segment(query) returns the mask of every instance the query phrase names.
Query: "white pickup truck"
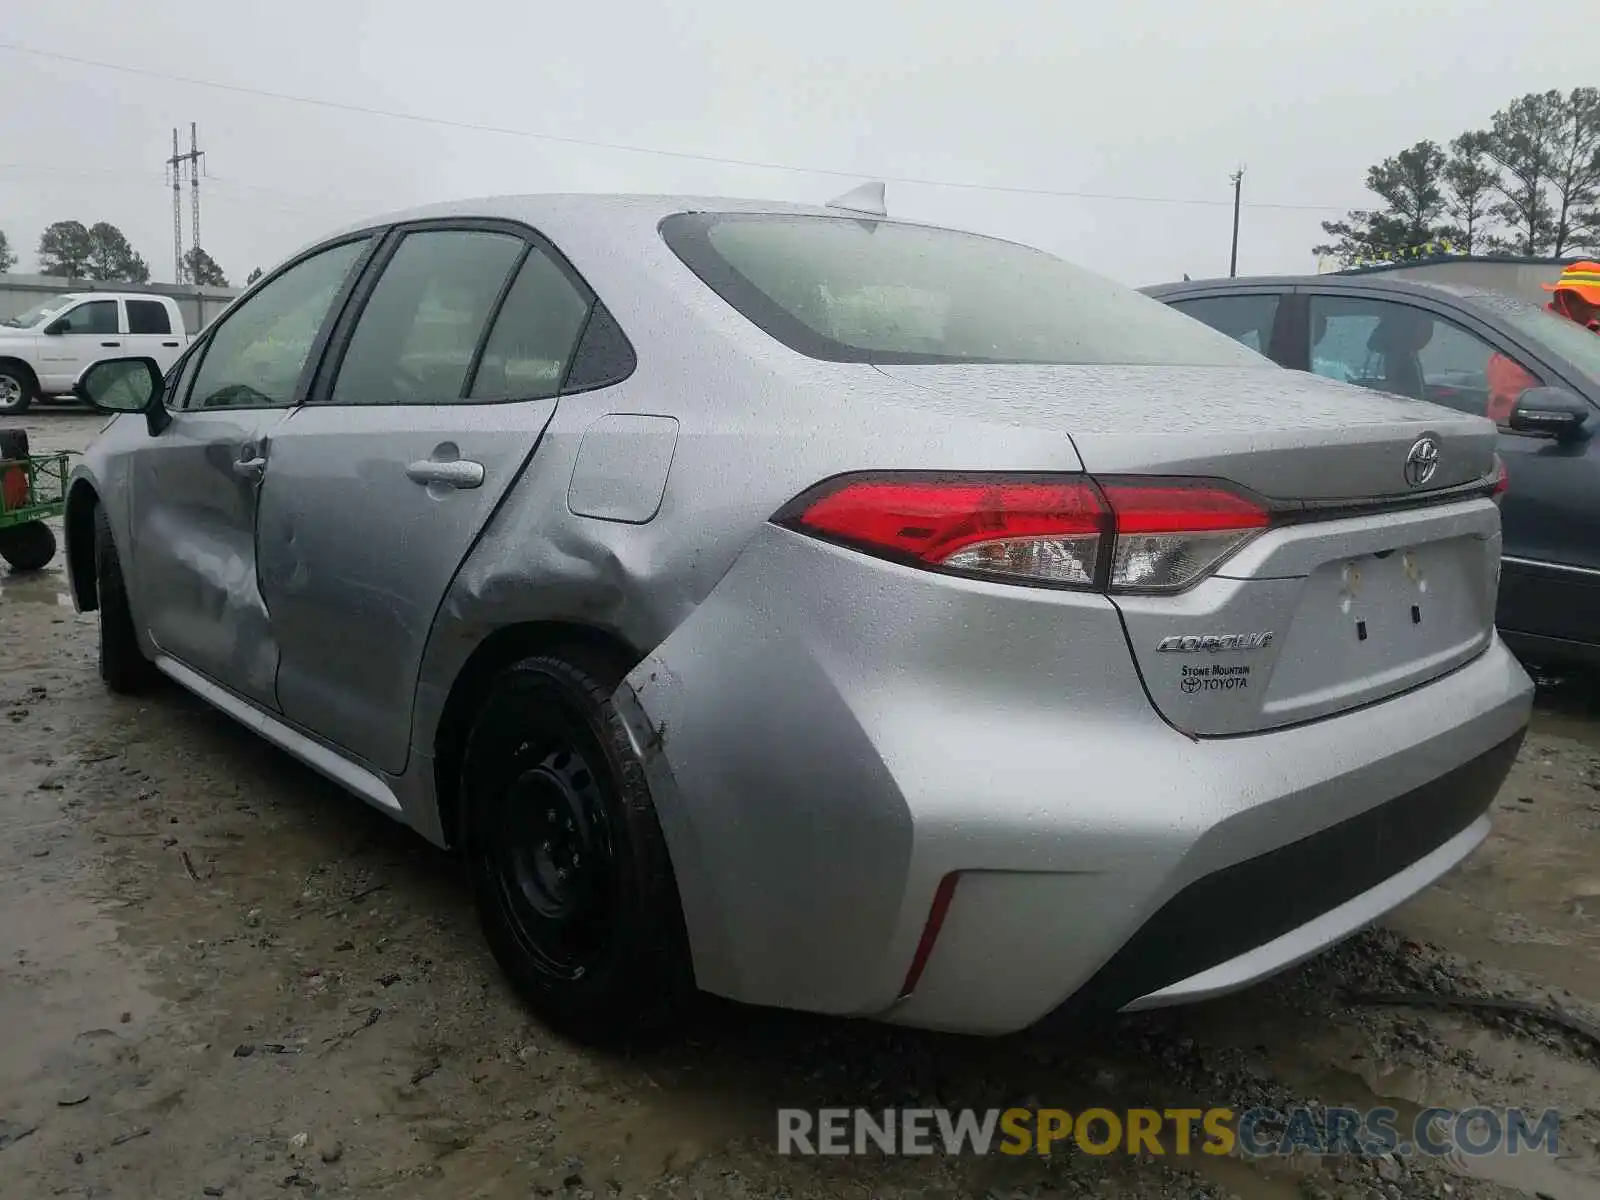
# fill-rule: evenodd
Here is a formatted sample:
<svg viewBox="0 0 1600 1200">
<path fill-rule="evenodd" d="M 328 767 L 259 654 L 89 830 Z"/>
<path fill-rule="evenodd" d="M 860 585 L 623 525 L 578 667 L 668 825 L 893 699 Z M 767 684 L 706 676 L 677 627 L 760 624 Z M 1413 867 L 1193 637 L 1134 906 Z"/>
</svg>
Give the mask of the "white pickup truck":
<svg viewBox="0 0 1600 1200">
<path fill-rule="evenodd" d="M 70 395 L 83 371 L 102 358 L 143 355 L 154 359 L 166 370 L 175 362 L 190 339 L 177 303 L 160 295 L 88 292 L 59 295 L 14 317 L 0 318 L 0 416 L 20 414 L 37 398 Z"/>
</svg>

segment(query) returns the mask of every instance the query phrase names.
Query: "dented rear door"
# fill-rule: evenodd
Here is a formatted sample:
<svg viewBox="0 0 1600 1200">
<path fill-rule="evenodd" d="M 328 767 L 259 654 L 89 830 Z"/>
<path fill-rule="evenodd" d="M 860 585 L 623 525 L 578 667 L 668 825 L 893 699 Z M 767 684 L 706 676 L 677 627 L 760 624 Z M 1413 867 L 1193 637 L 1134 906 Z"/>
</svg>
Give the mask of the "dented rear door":
<svg viewBox="0 0 1600 1200">
<path fill-rule="evenodd" d="M 260 551 L 267 601 L 280 650 L 276 693 L 285 716 L 380 770 L 399 772 L 407 761 L 412 707 L 420 661 L 435 614 L 454 575 L 533 456 L 594 305 L 591 292 L 526 231 L 490 222 L 440 222 L 401 228 L 378 260 L 378 276 L 309 400 L 276 435 L 261 500 Z"/>
</svg>

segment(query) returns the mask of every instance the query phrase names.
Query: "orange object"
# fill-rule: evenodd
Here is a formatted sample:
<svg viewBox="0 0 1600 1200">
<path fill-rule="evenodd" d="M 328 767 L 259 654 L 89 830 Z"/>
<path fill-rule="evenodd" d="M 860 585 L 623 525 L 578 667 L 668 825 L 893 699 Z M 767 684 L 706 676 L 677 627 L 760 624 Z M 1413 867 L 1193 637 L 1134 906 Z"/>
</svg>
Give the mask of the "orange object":
<svg viewBox="0 0 1600 1200">
<path fill-rule="evenodd" d="M 0 497 L 5 511 L 14 511 L 26 506 L 29 500 L 29 481 L 27 465 L 21 462 L 0 462 Z"/>
<path fill-rule="evenodd" d="M 1497 352 L 1489 359 L 1486 369 L 1486 376 L 1488 387 L 1488 400 L 1485 415 L 1499 424 L 1506 424 L 1518 399 L 1523 392 L 1538 385 L 1538 379 L 1513 360 Z"/>
<path fill-rule="evenodd" d="M 1574 263 L 1565 268 L 1557 281 L 1552 284 L 1540 284 L 1545 290 L 1554 293 L 1548 309 L 1596 332 L 1600 332 L 1600 263 L 1591 260 Z"/>
<path fill-rule="evenodd" d="M 1571 264 L 1564 269 L 1557 282 L 1542 284 L 1544 290 L 1554 292 L 1571 292 L 1593 305 L 1600 305 L 1600 261 L 1583 261 Z"/>
</svg>

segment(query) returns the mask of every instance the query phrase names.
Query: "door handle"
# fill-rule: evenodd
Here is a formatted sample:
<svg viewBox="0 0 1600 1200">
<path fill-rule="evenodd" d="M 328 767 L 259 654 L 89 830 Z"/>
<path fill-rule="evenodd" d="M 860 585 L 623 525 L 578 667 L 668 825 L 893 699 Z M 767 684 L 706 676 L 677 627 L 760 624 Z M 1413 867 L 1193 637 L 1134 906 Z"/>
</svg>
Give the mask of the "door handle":
<svg viewBox="0 0 1600 1200">
<path fill-rule="evenodd" d="M 263 457 L 255 457 L 253 458 L 236 460 L 232 466 L 233 472 L 239 477 L 258 481 L 263 477 L 267 460 Z"/>
<path fill-rule="evenodd" d="M 430 459 L 413 462 L 406 469 L 406 474 L 412 481 L 425 486 L 437 485 L 462 489 L 471 489 L 481 486 L 485 478 L 485 467 L 478 461 L 460 459 L 443 461 Z"/>
<path fill-rule="evenodd" d="M 104 348 L 119 348 L 122 344 L 117 341 L 103 341 L 100 345 Z"/>
<path fill-rule="evenodd" d="M 164 341 L 161 345 L 165 348 L 176 348 L 180 346 L 179 341 Z"/>
</svg>

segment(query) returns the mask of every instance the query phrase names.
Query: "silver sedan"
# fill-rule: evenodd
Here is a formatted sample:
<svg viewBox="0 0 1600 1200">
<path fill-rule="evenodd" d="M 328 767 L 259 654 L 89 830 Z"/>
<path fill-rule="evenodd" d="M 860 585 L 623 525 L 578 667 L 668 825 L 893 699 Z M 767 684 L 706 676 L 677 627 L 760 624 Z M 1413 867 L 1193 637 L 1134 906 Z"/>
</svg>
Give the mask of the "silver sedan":
<svg viewBox="0 0 1600 1200">
<path fill-rule="evenodd" d="M 869 203 L 814 207 L 687 198 L 547 196 L 452 204 L 371 221 L 310 246 L 251 287 L 166 374 L 139 358 L 97 364 L 81 392 L 115 417 L 72 475 L 65 527 L 75 603 L 100 613 L 102 676 L 119 693 L 166 675 L 469 864 L 484 928 L 502 967 L 547 1021 L 587 1037 L 626 1036 L 667 1023 L 697 989 L 745 1001 L 992 1035 L 1071 1015 L 1208 998 L 1265 977 L 1359 929 L 1457 864 L 1477 846 L 1530 714 L 1531 687 L 1492 627 L 1501 535 L 1493 427 L 1484 419 L 1289 372 L 1155 301 L 1023 245 L 889 219 Z"/>
</svg>

